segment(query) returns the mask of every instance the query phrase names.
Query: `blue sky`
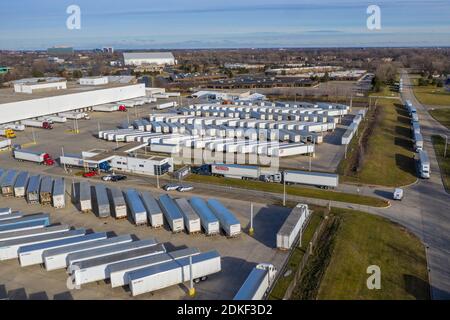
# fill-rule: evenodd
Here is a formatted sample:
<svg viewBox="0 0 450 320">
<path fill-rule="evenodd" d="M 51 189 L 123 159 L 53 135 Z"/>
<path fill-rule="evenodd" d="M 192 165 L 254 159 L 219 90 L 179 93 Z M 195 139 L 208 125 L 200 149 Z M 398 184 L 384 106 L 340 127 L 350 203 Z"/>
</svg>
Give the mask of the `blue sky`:
<svg viewBox="0 0 450 320">
<path fill-rule="evenodd" d="M 117 48 L 165 48 L 169 49 L 190 48 L 276 47 L 396 46 L 450 46 L 450 0 L 339 0 L 201 0 L 129 0 L 125 1 L 105 0 L 18 0 L 0 2 L 2 17 L 0 21 L 0 49 L 43 49 L 55 45 L 68 45 L 80 49 L 113 46 Z M 367 6 L 371 4 L 378 4 L 381 9 L 382 30 L 370 31 L 366 28 Z M 66 8 L 74 3 L 81 8 L 81 30 L 67 30 L 66 25 Z"/>
</svg>

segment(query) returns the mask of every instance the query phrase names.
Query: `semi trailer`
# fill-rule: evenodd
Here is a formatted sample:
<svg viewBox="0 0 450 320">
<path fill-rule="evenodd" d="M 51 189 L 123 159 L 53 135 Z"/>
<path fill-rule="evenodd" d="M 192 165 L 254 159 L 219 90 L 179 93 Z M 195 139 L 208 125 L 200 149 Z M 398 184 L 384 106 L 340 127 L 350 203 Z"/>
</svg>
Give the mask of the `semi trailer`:
<svg viewBox="0 0 450 320">
<path fill-rule="evenodd" d="M 275 267 L 272 264 L 262 263 L 254 267 L 245 281 L 239 290 L 235 295 L 233 300 L 262 300 L 266 297 L 271 286 L 275 278 L 277 271 Z"/>
<path fill-rule="evenodd" d="M 22 120 L 21 123 L 27 127 L 32 127 L 45 129 L 49 130 L 54 128 L 52 126 L 49 121 L 31 120 Z"/>
<path fill-rule="evenodd" d="M 54 161 L 50 155 L 48 153 L 44 152 L 34 151 L 22 149 L 15 149 L 14 148 L 13 153 L 14 158 L 20 161 L 28 161 L 46 165 L 50 166 L 54 165 Z"/>
</svg>

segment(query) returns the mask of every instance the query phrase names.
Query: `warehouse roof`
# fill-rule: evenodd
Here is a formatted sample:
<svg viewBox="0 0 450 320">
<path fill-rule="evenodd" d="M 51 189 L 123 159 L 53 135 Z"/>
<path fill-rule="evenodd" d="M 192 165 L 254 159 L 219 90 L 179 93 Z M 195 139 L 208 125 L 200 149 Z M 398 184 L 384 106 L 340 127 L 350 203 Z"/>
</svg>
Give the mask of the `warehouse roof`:
<svg viewBox="0 0 450 320">
<path fill-rule="evenodd" d="M 125 59 L 175 59 L 173 54 L 170 52 L 125 52 L 124 54 L 123 52 L 124 58 Z"/>
<path fill-rule="evenodd" d="M 78 93 L 112 88 L 119 87 L 124 87 L 132 84 L 118 83 L 111 83 L 103 85 L 99 85 L 94 87 L 88 86 L 82 86 L 75 82 L 67 82 L 67 89 L 63 90 L 45 91 L 34 92 L 30 94 L 15 93 L 13 88 L 8 88 L 0 89 L 0 105 L 4 103 L 9 103 L 36 99 L 53 97 L 54 96 L 59 96 Z"/>
</svg>

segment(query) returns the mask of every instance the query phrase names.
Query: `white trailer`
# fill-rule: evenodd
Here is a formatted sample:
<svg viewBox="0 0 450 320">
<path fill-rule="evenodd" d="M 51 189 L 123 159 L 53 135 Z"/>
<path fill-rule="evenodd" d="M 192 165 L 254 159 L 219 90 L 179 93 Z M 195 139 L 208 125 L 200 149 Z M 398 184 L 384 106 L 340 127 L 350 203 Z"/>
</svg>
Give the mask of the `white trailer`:
<svg viewBox="0 0 450 320">
<path fill-rule="evenodd" d="M 85 118 L 87 115 L 86 113 L 82 112 L 77 112 L 73 111 L 75 112 L 66 112 L 58 113 L 58 116 L 61 117 L 65 117 L 66 119 L 73 120 L 77 120 Z"/>
<path fill-rule="evenodd" d="M 85 235 L 66 239 L 62 239 L 51 241 L 44 243 L 30 245 L 21 247 L 19 250 L 19 260 L 22 267 L 45 263 L 44 262 L 43 257 L 43 253 L 47 250 L 65 247 L 72 245 L 90 242 L 107 238 L 106 233 L 93 233 Z"/>
<path fill-rule="evenodd" d="M 177 144 L 168 144 L 156 143 L 152 143 L 149 147 L 152 152 L 165 153 L 171 154 L 175 153 L 179 153 L 180 149 L 179 145 Z"/>
<path fill-rule="evenodd" d="M 67 257 L 71 254 L 90 251 L 101 248 L 110 247 L 122 244 L 131 243 L 132 239 L 130 235 L 124 235 L 120 236 L 80 244 L 76 244 L 68 246 L 62 248 L 50 249 L 43 252 L 43 258 L 46 270 L 50 271 L 58 269 L 66 268 L 68 265 Z"/>
<path fill-rule="evenodd" d="M 195 280 L 200 279 L 205 279 L 210 275 L 214 274 L 221 271 L 221 259 L 217 251 L 211 251 L 209 252 L 203 253 L 187 258 L 179 259 L 175 261 L 166 262 L 128 273 L 128 281 L 132 296 L 154 291 L 189 281 L 191 277 L 189 272 L 192 271 L 192 278 Z M 192 270 L 189 262 L 190 258 L 192 259 Z"/>
<path fill-rule="evenodd" d="M 303 184 L 321 187 L 328 188 L 337 188 L 339 181 L 339 175 L 335 174 L 317 172 L 299 171 L 287 171 L 289 170 L 283 172 L 283 178 L 286 184 Z"/>
<path fill-rule="evenodd" d="M 188 233 L 197 233 L 201 232 L 201 223 L 200 218 L 198 215 L 191 206 L 187 200 L 188 199 L 182 198 L 178 198 L 180 199 L 175 199 L 175 201 L 179 208 L 182 214 L 184 220 L 184 224 Z"/>
<path fill-rule="evenodd" d="M 277 271 L 275 267 L 272 264 L 262 263 L 254 267 L 249 275 L 239 290 L 235 295 L 233 300 L 263 300 L 266 296 L 275 278 Z"/>
<path fill-rule="evenodd" d="M 77 237 L 86 233 L 85 229 L 78 229 L 65 232 L 61 232 L 47 235 L 42 235 L 30 237 L 23 239 L 17 239 L 6 241 L 0 242 L 0 261 L 18 258 L 19 249 L 24 246 L 40 243 L 48 242 L 60 239 Z"/>
<path fill-rule="evenodd" d="M 65 206 L 65 182 L 63 178 L 56 178 L 54 181 L 53 187 L 52 198 L 52 203 L 53 207 L 58 208 L 64 208 Z"/>
<path fill-rule="evenodd" d="M 111 112 L 118 111 L 119 109 L 119 105 L 113 104 L 104 104 L 106 105 L 101 105 L 93 106 L 92 110 L 98 112 Z"/>
<path fill-rule="evenodd" d="M 249 166 L 233 164 L 211 164 L 211 173 L 214 175 L 220 175 L 228 178 L 247 179 L 259 179 L 260 175 L 260 167 L 256 166 Z"/>
<path fill-rule="evenodd" d="M 425 179 L 429 179 L 430 177 L 430 161 L 427 152 L 424 150 L 420 150 L 417 154 L 417 162 L 419 174 L 420 177 Z"/>
<path fill-rule="evenodd" d="M 112 206 L 115 218 L 118 219 L 126 218 L 127 216 L 127 207 L 122 191 L 118 188 L 112 187 L 114 188 L 109 188 L 109 193 Z"/>
<path fill-rule="evenodd" d="M 196 248 L 187 248 L 183 249 L 174 251 L 167 253 L 163 253 L 150 256 L 122 262 L 116 263 L 109 266 L 108 268 L 110 275 L 110 280 L 112 288 L 121 286 L 128 285 L 128 275 L 130 272 L 166 262 L 183 258 L 196 255 L 201 252 Z"/>
<path fill-rule="evenodd" d="M 50 121 L 54 122 L 55 123 L 65 123 L 67 122 L 67 118 L 62 116 L 46 116 L 46 118 Z"/>
<path fill-rule="evenodd" d="M 0 234 L 0 242 L 5 241 L 17 239 L 23 239 L 36 236 L 57 233 L 65 232 L 70 230 L 70 227 L 67 225 L 56 225 L 58 226 L 45 227 L 34 229 L 23 230 L 6 232 Z"/>
<path fill-rule="evenodd" d="M 154 197 L 148 192 L 144 192 L 142 193 L 141 194 L 141 198 L 147 212 L 148 218 L 148 220 L 153 228 L 158 228 L 164 225 L 163 217 L 163 213 L 158 203 Z"/>
<path fill-rule="evenodd" d="M 142 248 L 152 247 L 157 244 L 155 239 L 150 238 L 150 239 L 141 240 L 118 244 L 115 244 L 111 246 L 93 249 L 85 251 L 72 253 L 67 256 L 67 270 L 70 275 L 77 268 L 72 265 L 81 262 L 86 261 L 119 253 L 133 251 Z"/>
<path fill-rule="evenodd" d="M 310 213 L 307 204 L 298 204 L 290 213 L 278 232 L 276 236 L 277 249 L 288 250 L 292 247 L 299 234 L 303 229 Z"/>
<path fill-rule="evenodd" d="M 108 267 L 112 264 L 135 259 L 142 257 L 150 256 L 167 252 L 163 244 L 156 244 L 151 246 L 114 254 L 89 260 L 78 262 L 72 265 L 72 276 L 74 280 L 74 284 L 78 286 L 88 283 L 102 280 L 109 279 L 110 275 Z"/>
</svg>

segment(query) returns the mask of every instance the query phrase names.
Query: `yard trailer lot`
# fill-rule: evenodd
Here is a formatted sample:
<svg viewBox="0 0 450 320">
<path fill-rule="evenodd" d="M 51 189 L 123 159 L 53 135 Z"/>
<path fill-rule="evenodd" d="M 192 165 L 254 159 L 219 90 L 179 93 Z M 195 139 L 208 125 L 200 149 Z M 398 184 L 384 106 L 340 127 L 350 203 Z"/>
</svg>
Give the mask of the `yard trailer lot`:
<svg viewBox="0 0 450 320">
<path fill-rule="evenodd" d="M 262 261 L 269 262 L 280 268 L 287 256 L 287 252 L 280 252 L 275 249 L 275 235 L 290 210 L 285 208 L 274 206 L 254 205 L 254 220 L 255 236 L 251 237 L 244 233 L 234 239 L 229 239 L 222 235 L 208 237 L 203 234 L 193 237 L 183 232 L 175 235 L 165 228 L 155 229 L 148 227 L 136 227 L 128 220 L 117 220 L 112 217 L 104 219 L 99 219 L 92 213 L 83 214 L 78 212 L 76 208 L 71 203 L 62 209 L 46 208 L 50 215 L 52 222 L 59 222 L 79 228 L 91 229 L 97 232 L 107 232 L 111 231 L 118 235 L 133 234 L 140 239 L 152 237 L 164 244 L 169 252 L 187 247 L 196 247 L 202 252 L 217 250 L 222 258 L 222 271 L 196 286 L 196 299 L 232 299 L 253 267 Z M 131 295 L 128 290 L 121 287 L 111 289 L 110 285 L 103 282 L 84 285 L 81 290 L 69 291 L 66 286 L 67 273 L 64 269 L 48 272 L 38 266 L 29 266 L 26 271 L 18 266 L 18 262 L 14 260 L 1 262 L 0 275 L 0 282 L 4 284 L 8 291 L 24 288 L 29 295 L 43 291 L 51 299 L 66 295 L 74 299 L 130 299 Z M 187 299 L 186 289 L 181 286 L 173 286 L 156 292 L 152 295 L 146 294 L 133 299 Z M 226 205 L 237 217 L 245 229 L 249 225 L 250 213 L 250 203 L 236 200 L 227 200 Z M 10 198 L 5 200 L 3 205 L 28 213 L 36 212 L 38 207 L 28 206 L 23 199 Z"/>
</svg>

